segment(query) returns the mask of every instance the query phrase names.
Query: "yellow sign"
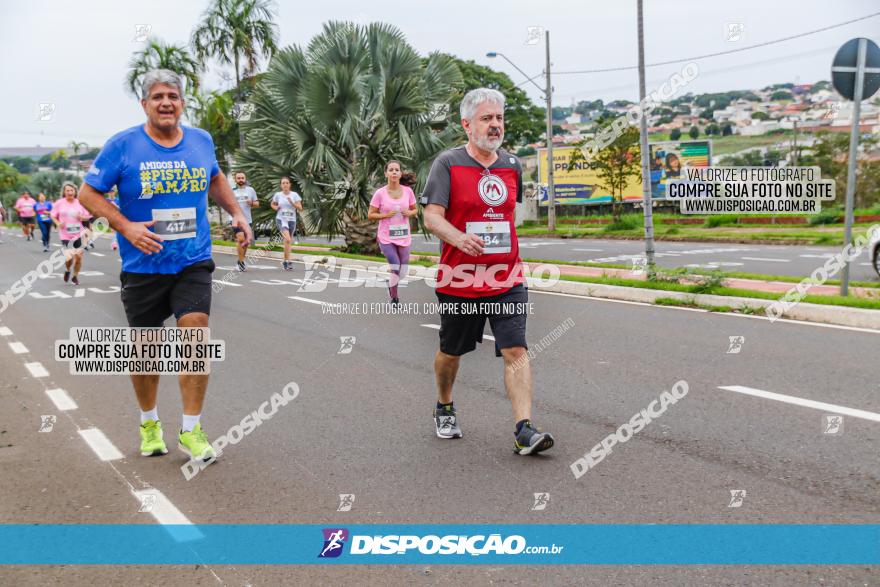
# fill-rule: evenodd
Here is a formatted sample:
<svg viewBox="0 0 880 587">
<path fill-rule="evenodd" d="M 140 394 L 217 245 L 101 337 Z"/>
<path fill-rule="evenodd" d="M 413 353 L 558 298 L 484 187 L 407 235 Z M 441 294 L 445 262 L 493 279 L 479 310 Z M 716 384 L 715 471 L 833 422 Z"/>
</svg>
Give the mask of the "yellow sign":
<svg viewBox="0 0 880 587">
<path fill-rule="evenodd" d="M 557 204 L 579 204 L 610 203 L 612 199 L 610 190 L 600 186 L 602 182 L 595 171 L 590 169 L 586 161 L 581 160 L 570 167 L 569 162 L 576 147 L 553 147 L 555 200 Z M 624 201 L 641 201 L 643 197 L 641 183 L 634 177 L 624 191 L 623 196 Z M 542 185 L 546 185 L 548 180 L 546 149 L 538 149 L 539 181 Z M 544 189 L 539 201 L 541 205 L 547 205 L 547 195 Z"/>
</svg>

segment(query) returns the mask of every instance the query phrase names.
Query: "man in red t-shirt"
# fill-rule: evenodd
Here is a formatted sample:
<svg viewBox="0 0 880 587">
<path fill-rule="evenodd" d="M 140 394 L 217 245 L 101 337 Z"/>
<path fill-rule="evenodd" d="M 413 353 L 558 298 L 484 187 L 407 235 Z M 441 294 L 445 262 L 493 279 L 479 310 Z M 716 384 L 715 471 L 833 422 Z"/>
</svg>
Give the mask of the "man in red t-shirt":
<svg viewBox="0 0 880 587">
<path fill-rule="evenodd" d="M 439 438 L 460 438 L 462 434 L 452 399 L 452 389 L 462 355 L 473 350 L 481 340 L 487 318 L 495 338 L 496 355 L 504 358 L 505 382 L 516 422 L 514 451 L 523 455 L 539 453 L 552 447 L 555 441 L 550 433 L 541 432 L 531 424 L 532 380 L 525 335 L 528 300 L 514 225 L 516 201 L 522 201 L 522 168 L 518 159 L 500 148 L 504 131 L 504 96 L 496 90 L 480 88 L 471 91 L 462 99 L 461 110 L 462 125 L 468 136 L 468 144 L 442 152 L 433 163 L 423 194 L 425 224 L 430 231 L 443 241 L 436 291 L 440 307 L 440 348 L 435 357 L 434 367 L 438 389 L 438 401 L 434 413 L 436 432 Z"/>
</svg>

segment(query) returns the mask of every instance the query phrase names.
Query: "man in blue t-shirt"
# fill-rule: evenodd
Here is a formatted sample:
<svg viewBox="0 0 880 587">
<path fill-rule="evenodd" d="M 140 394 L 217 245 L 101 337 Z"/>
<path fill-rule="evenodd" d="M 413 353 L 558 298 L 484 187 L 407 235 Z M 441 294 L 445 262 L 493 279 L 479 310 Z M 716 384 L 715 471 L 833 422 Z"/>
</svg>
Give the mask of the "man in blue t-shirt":
<svg viewBox="0 0 880 587">
<path fill-rule="evenodd" d="M 179 327 L 209 327 L 213 263 L 207 201 L 208 195 L 233 217 L 233 225 L 244 231 L 248 240 L 252 238 L 251 229 L 239 206 L 226 178 L 219 169 L 211 136 L 201 129 L 181 126 L 179 121 L 184 109 L 181 77 L 168 70 L 152 70 L 143 77 L 141 103 L 148 122 L 122 131 L 107 141 L 85 178 L 79 194 L 80 202 L 96 217 L 105 217 L 120 236 L 122 301 L 130 327 L 161 327 L 173 313 Z M 216 455 L 199 423 L 208 381 L 208 375 L 179 375 L 183 407 L 183 416 L 178 446 L 194 460 L 211 463 Z M 145 456 L 167 454 L 157 410 L 158 374 L 132 374 L 131 378 L 141 410 L 141 454 Z M 103 197 L 115 184 L 118 189 L 118 208 Z"/>
</svg>

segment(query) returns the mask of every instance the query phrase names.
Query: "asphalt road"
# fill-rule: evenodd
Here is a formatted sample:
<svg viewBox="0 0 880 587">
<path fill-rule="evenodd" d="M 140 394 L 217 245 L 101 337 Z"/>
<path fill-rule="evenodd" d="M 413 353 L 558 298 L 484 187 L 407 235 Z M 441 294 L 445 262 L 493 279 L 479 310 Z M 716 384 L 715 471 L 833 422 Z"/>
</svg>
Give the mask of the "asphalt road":
<svg viewBox="0 0 880 587">
<path fill-rule="evenodd" d="M 575 326 L 534 357 L 535 422 L 556 435 L 557 445 L 542 457 L 524 458 L 512 454 L 513 421 L 502 382 L 502 364 L 488 343 L 463 359 L 455 394 L 465 436 L 460 441 L 440 441 L 429 418 L 435 395 L 431 363 L 437 344 L 437 315 L 334 315 L 322 303 L 382 302 L 387 295 L 383 287 L 340 287 L 337 271 L 321 291 L 300 291 L 305 268 L 282 272 L 277 261 L 263 260 L 246 274 L 231 273 L 234 257 L 218 255 L 215 279 L 226 282 L 213 300 L 212 338 L 226 340 L 228 360 L 214 364 L 203 421 L 210 437 L 221 435 L 290 381 L 298 383 L 301 395 L 189 482 L 179 470 L 187 459 L 172 446 L 181 411 L 175 377 L 162 377 L 159 408 L 171 454 L 160 458 L 142 458 L 138 452 L 137 409 L 127 377 L 73 376 L 54 357 L 52 345 L 73 327 L 125 325 L 118 289 L 119 260 L 105 242 L 87 256 L 81 286 L 64 285 L 58 274 L 37 280 L 30 293 L 0 315 L 0 496 L 0 523 L 161 523 L 160 515 L 181 516 L 193 523 L 506 523 L 880 523 L 880 384 L 876 358 L 879 332 L 592 299 L 532 291 L 528 335 L 531 346 L 567 319 Z M 0 584 L 127 584 L 139 580 L 168 585 L 389 584 L 545 584 L 816 585 L 876 585 L 876 567 L 551 566 L 532 568 L 495 566 L 304 567 L 199 566 L 174 567 L 0 567 Z M 688 396 L 578 480 L 569 465 L 680 379 L 689 384 Z M 46 258 L 36 244 L 9 238 L 0 251 L 0 292 Z M 825 434 L 825 410 L 802 405 L 806 399 L 869 412 L 845 417 L 842 432 Z M 79 432 L 96 427 L 121 454 L 102 462 Z M 401 289 L 402 302 L 435 302 L 431 289 L 418 280 Z M 139 512 L 141 491 L 161 491 L 163 512 Z M 63 389 L 77 408 L 60 411 L 52 389 Z M 544 511 L 531 511 L 535 492 L 548 492 L 551 501 Z M 340 493 L 357 496 L 350 512 L 337 512 Z M 39 432 L 44 414 L 58 417 L 51 432 Z M 741 507 L 730 507 L 731 490 L 746 490 Z M 342 337 L 356 337 L 350 353 L 340 355 Z M 739 352 L 730 353 L 730 336 L 745 337 Z M 794 397 L 783 403 L 764 392 Z"/>
<path fill-rule="evenodd" d="M 806 277 L 825 263 L 826 259 L 840 252 L 841 248 L 824 246 L 772 245 L 726 243 L 704 243 L 657 241 L 655 245 L 657 263 L 665 268 L 690 267 L 765 274 Z M 633 257 L 644 257 L 644 241 L 638 240 L 585 239 L 520 238 L 520 255 L 525 258 L 621 264 L 631 265 Z M 851 265 L 850 274 L 851 280 L 880 281 L 877 273 L 872 267 L 868 251 L 864 251 Z M 439 241 L 435 238 L 429 239 L 419 234 L 414 236 L 413 251 L 431 252 L 439 250 Z M 324 237 L 304 237 L 301 242 L 317 244 L 328 244 L 328 239 Z M 332 239 L 331 244 L 340 244 L 342 239 Z"/>
</svg>

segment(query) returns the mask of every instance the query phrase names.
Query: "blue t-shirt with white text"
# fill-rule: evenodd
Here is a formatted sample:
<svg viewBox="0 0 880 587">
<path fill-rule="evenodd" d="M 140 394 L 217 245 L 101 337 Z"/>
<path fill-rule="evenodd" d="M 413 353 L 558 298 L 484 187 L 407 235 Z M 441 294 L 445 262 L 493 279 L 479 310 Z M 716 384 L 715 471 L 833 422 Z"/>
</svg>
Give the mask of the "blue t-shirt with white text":
<svg viewBox="0 0 880 587">
<path fill-rule="evenodd" d="M 211 179 L 220 172 L 211 135 L 201 129 L 182 126 L 183 138 L 176 146 L 169 148 L 158 145 L 145 131 L 142 124 L 115 134 L 104 146 L 83 180 L 99 192 L 106 193 L 116 184 L 118 192 L 117 206 L 129 221 L 143 222 L 156 220 L 151 230 L 163 236 L 162 251 L 146 256 L 120 235 L 119 248 L 123 271 L 132 273 L 175 274 L 194 263 L 211 258 L 210 226 L 207 213 L 207 197 Z"/>
</svg>

